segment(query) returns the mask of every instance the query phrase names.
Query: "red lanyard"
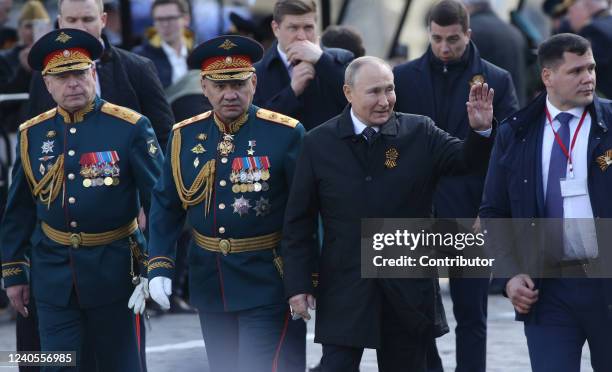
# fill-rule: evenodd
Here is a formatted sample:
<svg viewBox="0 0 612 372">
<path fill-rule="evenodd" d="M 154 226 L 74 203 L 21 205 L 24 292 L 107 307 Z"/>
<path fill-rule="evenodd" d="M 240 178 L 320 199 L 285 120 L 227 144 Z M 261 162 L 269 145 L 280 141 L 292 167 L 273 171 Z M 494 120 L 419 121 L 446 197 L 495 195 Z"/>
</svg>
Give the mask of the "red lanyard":
<svg viewBox="0 0 612 372">
<path fill-rule="evenodd" d="M 552 123 L 552 119 L 547 107 L 545 107 L 545 112 L 549 123 L 554 134 L 556 140 L 562 151 L 567 158 L 569 163 L 569 167 L 570 177 L 573 178 L 573 165 L 572 161 L 571 154 L 575 145 L 576 139 L 585 119 L 587 112 L 587 108 L 585 108 L 579 122 L 576 130 L 574 133 L 571 143 L 569 153 L 558 134 L 554 129 Z"/>
</svg>

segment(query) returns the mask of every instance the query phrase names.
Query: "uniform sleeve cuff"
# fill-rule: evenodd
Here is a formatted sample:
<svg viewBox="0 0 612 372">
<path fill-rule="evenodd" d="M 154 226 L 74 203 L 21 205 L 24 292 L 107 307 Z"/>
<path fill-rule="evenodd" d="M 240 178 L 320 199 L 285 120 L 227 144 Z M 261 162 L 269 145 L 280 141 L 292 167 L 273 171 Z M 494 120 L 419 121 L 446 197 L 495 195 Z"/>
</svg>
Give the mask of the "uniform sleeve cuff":
<svg viewBox="0 0 612 372">
<path fill-rule="evenodd" d="M 153 279 L 154 277 L 161 276 L 169 278 L 174 278 L 174 269 L 175 267 L 174 260 L 168 257 L 161 256 L 157 256 L 149 259 L 148 263 L 147 276 L 149 280 Z"/>
<path fill-rule="evenodd" d="M 5 289 L 6 288 L 17 285 L 21 285 L 28 284 L 29 270 L 29 264 L 26 262 L 11 262 L 9 263 L 2 264 L 2 276 Z"/>
</svg>

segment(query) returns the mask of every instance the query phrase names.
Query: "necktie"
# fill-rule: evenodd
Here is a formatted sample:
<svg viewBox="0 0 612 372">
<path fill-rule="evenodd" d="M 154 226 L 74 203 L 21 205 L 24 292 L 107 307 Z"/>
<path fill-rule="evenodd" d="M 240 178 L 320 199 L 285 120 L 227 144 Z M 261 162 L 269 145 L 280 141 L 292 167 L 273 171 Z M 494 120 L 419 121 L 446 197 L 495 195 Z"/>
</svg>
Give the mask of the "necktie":
<svg viewBox="0 0 612 372">
<path fill-rule="evenodd" d="M 565 178 L 568 160 L 566 156 L 555 139 L 551 152 L 548 175 L 545 205 L 545 217 L 552 218 L 563 218 L 563 201 L 560 188 L 560 179 Z M 569 142 L 570 132 L 569 123 L 574 115 L 563 112 L 555 116 L 561 125 L 557 133 L 561 141 L 569 152 L 570 151 Z"/>
<path fill-rule="evenodd" d="M 376 130 L 373 128 L 369 126 L 363 130 L 361 134 L 362 134 L 370 146 L 372 144 L 374 140 L 374 136 L 376 135 Z"/>
</svg>

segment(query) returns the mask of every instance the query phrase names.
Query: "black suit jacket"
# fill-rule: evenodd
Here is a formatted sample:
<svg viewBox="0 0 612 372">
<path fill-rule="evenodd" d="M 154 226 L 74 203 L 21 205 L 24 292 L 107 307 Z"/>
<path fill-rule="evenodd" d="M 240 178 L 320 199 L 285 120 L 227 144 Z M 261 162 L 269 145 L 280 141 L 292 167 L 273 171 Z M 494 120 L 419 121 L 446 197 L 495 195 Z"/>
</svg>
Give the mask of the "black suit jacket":
<svg viewBox="0 0 612 372">
<path fill-rule="evenodd" d="M 97 65 L 96 70 L 99 79 L 102 99 L 115 104 L 127 107 L 144 115 L 150 120 L 161 148 L 165 150 L 170 130 L 174 122 L 174 117 L 165 96 L 154 66 L 150 60 L 128 51 L 112 47 L 104 37 L 105 50 Z M 29 117 L 33 117 L 52 108 L 56 105 L 46 88 L 40 73 L 34 73 L 30 87 Z"/>
<path fill-rule="evenodd" d="M 275 42 L 266 53 L 261 61 L 255 64 L 258 82 L 254 100 L 255 105 L 290 116 L 297 119 L 309 130 L 339 114 L 347 103 L 342 90 L 345 69 L 354 57 L 352 53 L 343 49 L 331 48 L 323 48 L 323 54 L 315 66 L 316 77 L 310 83 L 303 93 L 298 98 L 294 93 L 290 85 L 291 80 L 277 49 L 277 42 Z"/>
<path fill-rule="evenodd" d="M 436 279 L 361 279 L 360 231 L 362 218 L 420 218 L 429 216 L 433 190 L 441 174 L 464 171 L 467 163 L 482 162 L 487 159 L 493 142 L 474 133 L 469 136 L 465 144 L 436 127 L 430 119 L 423 116 L 395 113 L 382 128 L 370 150 L 361 135 L 355 136 L 349 106 L 343 113 L 311 131 L 305 136 L 286 210 L 282 244 L 285 267 L 284 279 L 287 298 L 302 293 L 313 293 L 309 267 L 314 253 L 310 247 L 320 213 L 323 226 L 324 237 L 319 266 L 319 284 L 317 288 L 317 309 L 315 342 L 356 347 L 378 348 L 381 344 L 381 320 L 383 295 L 406 322 L 406 328 L 415 335 L 426 332 L 438 337 L 448 331 Z M 387 169 L 385 165 L 385 152 L 393 146 L 399 154 L 396 167 Z"/>
<path fill-rule="evenodd" d="M 596 70 L 597 76 L 597 90 L 602 93 L 607 98 L 612 98 L 612 50 L 609 45 L 612 45 L 612 15 L 606 10 L 595 16 L 589 24 L 580 30 L 579 34 L 591 41 L 594 58 L 597 64 Z"/>
<path fill-rule="evenodd" d="M 396 111 L 427 116 L 432 118 L 436 125 L 453 136 L 464 140 L 471 131 L 466 106 L 468 99 L 470 87 L 469 82 L 475 75 L 482 75 L 489 86 L 495 90 L 493 105 L 495 119 L 500 121 L 519 109 L 518 102 L 510 74 L 506 71 L 480 58 L 478 50 L 474 44 L 470 42 L 467 67 L 453 85 L 447 98 L 450 102 L 446 122 L 441 122 L 436 116 L 434 92 L 432 85 L 432 62 L 433 54 L 430 49 L 421 57 L 413 61 L 395 67 L 394 71 L 396 95 L 397 99 L 395 107 Z M 486 169 L 479 169 L 464 175 L 444 177 L 437 186 L 434 201 L 436 216 L 454 218 L 471 218 L 476 216 L 480 204 Z"/>
</svg>

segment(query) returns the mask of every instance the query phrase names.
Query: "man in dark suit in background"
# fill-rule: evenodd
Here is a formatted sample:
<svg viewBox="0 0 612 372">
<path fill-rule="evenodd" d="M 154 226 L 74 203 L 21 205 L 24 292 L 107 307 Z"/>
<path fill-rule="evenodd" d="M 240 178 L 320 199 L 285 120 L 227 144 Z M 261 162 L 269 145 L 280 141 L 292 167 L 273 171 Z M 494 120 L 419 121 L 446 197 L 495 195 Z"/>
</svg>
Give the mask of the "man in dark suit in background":
<svg viewBox="0 0 612 372">
<path fill-rule="evenodd" d="M 465 139 L 470 131 L 469 118 L 465 106 L 471 86 L 478 82 L 486 82 L 496 91 L 493 106 L 494 117 L 500 121 L 518 109 L 518 103 L 510 73 L 482 59 L 477 48 L 470 40 L 471 33 L 469 16 L 463 4 L 456 0 L 444 0 L 435 4 L 430 13 L 429 24 L 430 47 L 422 57 L 396 67 L 394 71 L 397 97 L 396 111 L 430 116 L 439 128 L 458 138 Z M 450 289 L 454 314 L 457 321 L 456 336 L 456 351 L 457 371 L 484 372 L 486 364 L 487 301 L 489 280 L 485 278 L 468 278 L 450 277 Z M 486 170 L 480 168 L 467 174 L 444 176 L 439 181 L 434 197 L 434 215 L 439 218 L 476 218 L 480 203 Z M 434 342 L 429 353 L 429 370 L 438 372 L 444 370 Z"/>
<path fill-rule="evenodd" d="M 463 171 L 470 166 L 484 166 L 493 142 L 487 137 L 491 130 L 493 93 L 485 83 L 472 86 L 468 107 L 471 129 L 464 144 L 440 129 L 428 117 L 394 112 L 395 96 L 392 70 L 387 63 L 375 57 L 362 57 L 353 61 L 346 69 L 344 92 L 350 104 L 341 114 L 307 133 L 298 162 L 286 212 L 283 233 L 283 256 L 285 264 L 285 290 L 294 314 L 309 320 L 308 308 L 315 308 L 314 290 L 311 280 L 309 263 L 316 259 L 311 244 L 320 213 L 323 226 L 323 246 L 320 257 L 315 342 L 323 344 L 322 371 L 352 372 L 357 371 L 364 348 L 377 348 L 379 371 L 425 371 L 427 348 L 431 339 L 448 332 L 436 279 L 431 278 L 411 279 L 365 279 L 361 277 L 360 226 L 362 218 L 417 218 L 429 216 L 435 182 L 441 174 Z"/>
<path fill-rule="evenodd" d="M 154 130 L 161 147 L 164 152 L 170 129 L 174 122 L 172 112 L 165 98 L 163 90 L 154 66 L 152 62 L 133 53 L 111 46 L 102 34 L 106 21 L 106 15 L 103 11 L 103 0 L 62 0 L 59 4 L 59 11 L 58 20 L 60 28 L 76 28 L 90 33 L 104 44 L 104 52 L 96 63 L 97 81 L 97 92 L 104 100 L 130 108 L 150 118 Z M 33 117 L 53 107 L 54 103 L 44 86 L 41 74 L 34 74 L 30 88 L 30 105 L 29 116 Z"/>
<path fill-rule="evenodd" d="M 612 170 L 609 166 L 612 158 L 612 133 L 608 130 L 612 119 L 612 102 L 598 98 L 594 93 L 596 84 L 595 63 L 589 42 L 580 36 L 569 34 L 558 34 L 540 45 L 538 55 L 542 78 L 546 91 L 500 126 L 490 161 L 480 213 L 481 218 L 520 218 L 531 219 L 531 226 L 544 224 L 537 218 L 558 219 L 577 219 L 571 223 L 575 225 L 581 221 L 608 221 L 612 216 Z M 512 252 L 517 259 L 507 266 L 525 268 L 518 263 L 524 256 L 516 253 L 522 247 L 533 247 L 533 242 L 558 240 L 548 256 L 539 245 L 541 257 L 554 259 L 561 271 L 578 268 L 579 278 L 553 278 L 539 279 L 517 269 L 505 286 L 506 294 L 511 300 L 517 313 L 517 320 L 523 321 L 533 371 L 579 372 L 583 345 L 588 340 L 592 366 L 595 371 L 609 371 L 612 364 L 612 284 L 610 279 L 588 278 L 588 268 L 583 263 L 603 254 L 610 246 L 609 232 L 597 227 L 595 245 L 583 244 L 570 251 L 567 244 L 574 236 L 562 227 L 554 234 L 533 231 L 518 236 Z"/>
<path fill-rule="evenodd" d="M 344 71 L 349 62 L 353 59 L 353 54 L 343 49 L 323 49 L 318 45 L 316 4 L 314 0 L 278 0 L 274 7 L 272 29 L 277 40 L 264 56 L 262 60 L 255 65 L 260 84 L 255 95 L 254 103 L 258 106 L 288 115 L 297 119 L 309 130 L 340 113 L 347 103 L 342 93 L 342 86 Z"/>
</svg>

